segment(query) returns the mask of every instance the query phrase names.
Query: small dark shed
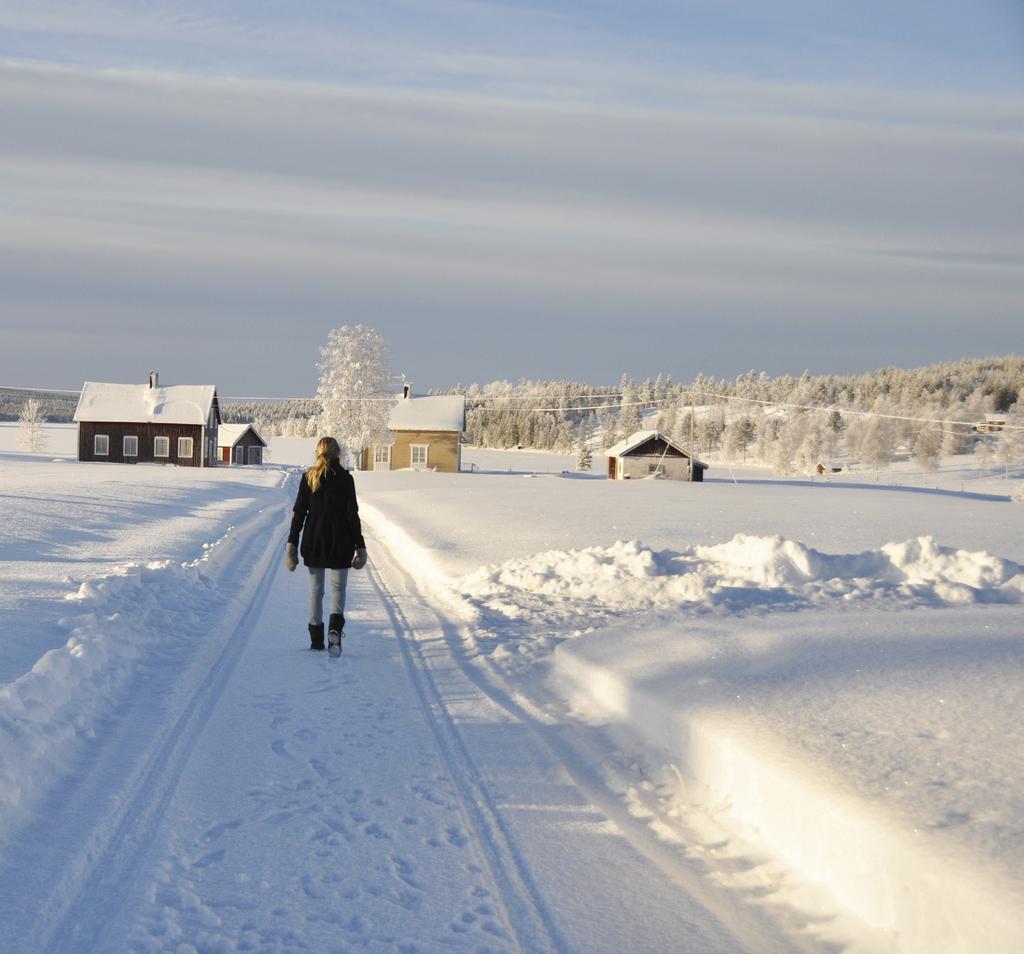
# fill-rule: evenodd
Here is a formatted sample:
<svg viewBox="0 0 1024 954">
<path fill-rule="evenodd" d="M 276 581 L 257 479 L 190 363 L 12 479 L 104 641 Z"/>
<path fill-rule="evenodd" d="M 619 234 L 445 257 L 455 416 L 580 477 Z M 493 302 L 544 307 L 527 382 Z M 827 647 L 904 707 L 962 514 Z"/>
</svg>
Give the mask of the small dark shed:
<svg viewBox="0 0 1024 954">
<path fill-rule="evenodd" d="M 662 433 L 648 430 L 635 432 L 619 443 L 608 449 L 608 479 L 632 479 L 655 478 L 689 481 L 703 481 L 704 472 L 709 465 L 693 457 L 685 450 Z"/>
<path fill-rule="evenodd" d="M 236 423 L 234 424 L 221 424 L 218 431 L 219 462 L 229 464 L 262 464 L 267 443 L 259 434 L 252 423 Z"/>
</svg>

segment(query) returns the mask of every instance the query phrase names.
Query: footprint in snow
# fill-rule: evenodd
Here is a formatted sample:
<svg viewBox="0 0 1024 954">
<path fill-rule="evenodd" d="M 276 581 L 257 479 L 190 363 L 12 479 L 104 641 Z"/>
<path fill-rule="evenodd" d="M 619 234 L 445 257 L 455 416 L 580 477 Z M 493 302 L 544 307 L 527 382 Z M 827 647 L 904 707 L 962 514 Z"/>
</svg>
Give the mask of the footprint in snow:
<svg viewBox="0 0 1024 954">
<path fill-rule="evenodd" d="M 452 846 L 461 848 L 465 847 L 469 844 L 469 840 L 462 830 L 457 826 L 451 826 L 446 829 L 447 842 Z"/>
<path fill-rule="evenodd" d="M 228 831 L 239 828 L 243 823 L 243 819 L 231 819 L 214 825 L 201 834 L 200 839 L 204 844 L 208 844 L 218 839 Z"/>
<path fill-rule="evenodd" d="M 192 865 L 193 868 L 206 868 L 223 860 L 226 855 L 226 849 L 219 849 L 208 854 L 193 862 Z"/>
<path fill-rule="evenodd" d="M 326 781 L 336 781 L 337 779 L 331 775 L 326 765 L 321 759 L 314 758 L 309 761 L 310 767 L 323 779 Z"/>
</svg>

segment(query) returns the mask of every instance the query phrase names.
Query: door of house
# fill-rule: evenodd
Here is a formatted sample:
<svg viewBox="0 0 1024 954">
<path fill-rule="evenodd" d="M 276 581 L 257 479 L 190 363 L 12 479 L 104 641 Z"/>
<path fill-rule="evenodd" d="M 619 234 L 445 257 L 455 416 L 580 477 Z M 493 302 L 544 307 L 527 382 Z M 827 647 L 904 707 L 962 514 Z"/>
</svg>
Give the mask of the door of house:
<svg viewBox="0 0 1024 954">
<path fill-rule="evenodd" d="M 385 446 L 376 446 L 374 453 L 374 471 L 390 471 L 391 467 L 391 445 Z"/>
<path fill-rule="evenodd" d="M 608 460 L 608 479 L 616 479 L 616 470 L 617 458 L 611 456 Z"/>
</svg>

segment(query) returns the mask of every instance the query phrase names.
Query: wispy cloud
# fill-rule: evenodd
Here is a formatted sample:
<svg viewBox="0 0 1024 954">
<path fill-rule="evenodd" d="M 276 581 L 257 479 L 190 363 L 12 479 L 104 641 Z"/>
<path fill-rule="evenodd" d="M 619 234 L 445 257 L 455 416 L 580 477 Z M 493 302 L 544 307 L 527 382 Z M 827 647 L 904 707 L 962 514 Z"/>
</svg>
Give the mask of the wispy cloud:
<svg viewBox="0 0 1024 954">
<path fill-rule="evenodd" d="M 380 88 L 324 83 L 214 78 L 166 72 L 7 65 L 0 67 L 0 177 L 0 275 L 4 330 L 25 349 L 0 361 L 54 363 L 33 335 L 89 326 L 101 341 L 68 357 L 63 383 L 82 377 L 82 361 L 100 365 L 87 375 L 115 374 L 114 345 L 143 324 L 164 334 L 162 347 L 216 374 L 228 349 L 252 367 L 286 321 L 290 332 L 273 350 L 282 377 L 306 373 L 325 328 L 346 320 L 371 320 L 394 339 L 400 356 L 427 362 L 441 382 L 518 373 L 565 373 L 565 348 L 582 339 L 595 351 L 591 374 L 655 362 L 679 374 L 723 360 L 728 368 L 795 366 L 856 367 L 878 362 L 872 331 L 886 329 L 886 360 L 919 361 L 977 349 L 976 321 L 1008 342 L 1023 300 L 1024 104 L 1013 97 L 882 93 L 855 87 L 695 78 L 672 107 Z M 463 366 L 467 331 L 489 322 L 486 342 L 471 348 L 472 371 Z M 650 346 L 670 327 L 678 344 L 672 357 Z M 196 357 L 194 339 L 200 332 L 217 353 Z"/>
</svg>

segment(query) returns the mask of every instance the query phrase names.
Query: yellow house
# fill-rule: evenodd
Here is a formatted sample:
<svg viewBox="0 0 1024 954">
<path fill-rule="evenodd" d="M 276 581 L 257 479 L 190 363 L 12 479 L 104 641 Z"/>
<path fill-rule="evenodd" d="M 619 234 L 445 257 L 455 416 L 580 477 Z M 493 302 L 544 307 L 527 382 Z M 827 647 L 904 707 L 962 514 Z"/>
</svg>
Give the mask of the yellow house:
<svg viewBox="0 0 1024 954">
<path fill-rule="evenodd" d="M 403 395 L 397 399 L 388 421 L 393 439 L 392 444 L 383 444 L 364 449 L 360 456 L 359 465 L 360 470 L 385 471 L 407 469 L 456 473 L 461 470 L 461 437 L 465 427 L 465 398 L 461 395 L 414 397 L 407 385 Z"/>
</svg>

